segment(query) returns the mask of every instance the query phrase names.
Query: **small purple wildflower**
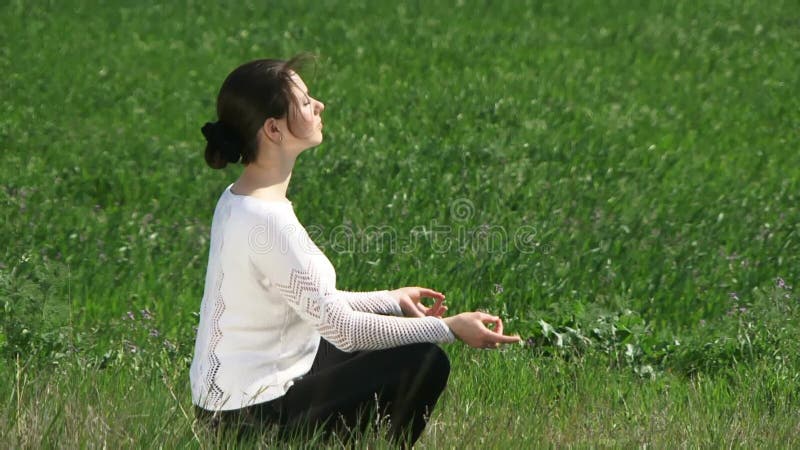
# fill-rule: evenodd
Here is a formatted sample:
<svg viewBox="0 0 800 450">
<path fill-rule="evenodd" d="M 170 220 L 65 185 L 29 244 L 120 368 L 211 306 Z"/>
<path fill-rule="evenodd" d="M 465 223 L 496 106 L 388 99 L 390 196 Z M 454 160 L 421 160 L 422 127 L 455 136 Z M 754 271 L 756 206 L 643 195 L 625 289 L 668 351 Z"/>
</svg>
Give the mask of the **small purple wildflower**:
<svg viewBox="0 0 800 450">
<path fill-rule="evenodd" d="M 500 284 L 495 283 L 494 286 L 495 290 L 495 294 L 499 294 L 503 292 L 504 290 L 503 286 Z"/>
<path fill-rule="evenodd" d="M 738 296 L 737 292 L 730 292 L 729 295 L 730 298 L 737 301 L 739 300 L 739 296 Z"/>
<path fill-rule="evenodd" d="M 152 320 L 153 318 L 153 316 L 151 312 L 146 308 L 141 310 L 140 309 L 140 313 L 145 320 Z"/>
<path fill-rule="evenodd" d="M 177 347 L 172 342 L 167 339 L 166 338 L 163 342 L 164 346 L 170 351 L 175 351 Z"/>
<path fill-rule="evenodd" d="M 792 286 L 787 284 L 783 278 L 778 277 L 776 281 L 776 286 L 782 289 L 787 290 L 792 290 Z"/>
<path fill-rule="evenodd" d="M 155 338 L 159 337 L 160 334 L 158 330 L 154 328 L 149 330 L 149 336 Z"/>
<path fill-rule="evenodd" d="M 125 317 L 123 317 L 123 321 L 127 317 L 129 320 L 134 321 L 135 319 L 135 317 L 132 311 L 129 311 L 126 313 L 126 317 Z"/>
<path fill-rule="evenodd" d="M 738 311 L 743 314 L 747 312 L 747 308 L 745 307 L 740 307 L 739 306 Z"/>
</svg>

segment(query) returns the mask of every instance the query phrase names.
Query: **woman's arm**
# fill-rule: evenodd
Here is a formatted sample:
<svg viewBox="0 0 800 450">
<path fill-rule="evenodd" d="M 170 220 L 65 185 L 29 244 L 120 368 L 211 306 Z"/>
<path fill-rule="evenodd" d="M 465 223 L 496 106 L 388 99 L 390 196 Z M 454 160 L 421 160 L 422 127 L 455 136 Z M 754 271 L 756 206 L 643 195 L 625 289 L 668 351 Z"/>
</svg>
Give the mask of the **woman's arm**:
<svg viewBox="0 0 800 450">
<path fill-rule="evenodd" d="M 380 290 L 382 291 L 359 292 L 351 292 L 339 291 L 349 304 L 351 308 L 357 311 L 379 314 L 398 316 L 403 316 L 403 312 L 394 296 L 392 296 L 388 290 Z"/>
<path fill-rule="evenodd" d="M 264 289 L 278 293 L 299 316 L 313 325 L 325 339 L 344 351 L 377 349 L 422 342 L 450 342 L 456 339 L 442 319 L 435 317 L 407 318 L 387 316 L 356 310 L 352 305 L 379 310 L 388 305 L 388 298 L 376 300 L 364 294 L 340 291 L 335 288 L 335 275 L 329 269 L 330 263 L 321 251 L 309 243 L 309 238 L 300 225 L 290 218 L 282 217 L 288 224 L 277 220 L 257 225 L 262 242 L 280 243 L 280 245 L 250 246 L 251 269 Z"/>
<path fill-rule="evenodd" d="M 298 269 L 299 261 L 294 260 L 286 276 L 272 278 L 269 288 L 277 290 L 290 306 L 304 319 L 313 324 L 321 336 L 343 351 L 372 350 L 422 342 L 453 342 L 455 337 L 446 323 L 438 317 L 408 318 L 385 316 L 354 310 L 350 305 L 352 300 L 347 292 L 326 289 L 316 271 L 313 261 L 309 261 L 303 269 Z M 287 282 L 279 282 L 283 278 Z"/>
<path fill-rule="evenodd" d="M 456 337 L 473 347 L 494 348 L 501 344 L 520 341 L 518 336 L 504 336 L 501 319 L 479 312 L 465 313 L 444 319 L 440 318 L 447 309 L 443 305 L 444 295 L 426 288 L 410 287 L 389 291 L 405 315 L 418 317 L 406 318 L 380 315 L 355 309 L 352 305 L 378 309 L 388 305 L 388 299 L 378 300 L 373 307 L 368 304 L 371 294 L 346 292 L 335 289 L 335 273 L 331 273 L 330 263 L 316 246 L 309 247 L 309 237 L 290 223 L 286 227 L 269 226 L 258 229 L 272 242 L 280 242 L 286 245 L 256 247 L 250 246 L 251 267 L 262 286 L 268 290 L 275 290 L 299 316 L 313 325 L 325 339 L 344 351 L 380 349 L 421 342 L 452 342 Z M 428 309 L 419 301 L 425 297 L 436 298 L 436 303 Z M 493 329 L 486 328 L 486 324 L 494 325 Z M 330 273 L 327 277 L 320 273 Z"/>
<path fill-rule="evenodd" d="M 454 342 L 455 337 L 443 320 L 435 317 L 411 318 L 384 316 L 352 310 L 346 301 L 338 301 L 335 297 L 319 299 L 325 305 L 322 309 L 323 314 L 315 324 L 321 336 L 343 351 L 372 350 L 387 348 L 422 342 Z"/>
<path fill-rule="evenodd" d="M 346 293 L 351 307 L 358 311 L 409 317 L 420 317 L 431 316 L 442 317 L 448 309 L 444 304 L 445 296 L 440 292 L 428 288 L 418 287 L 403 287 L 392 291 L 352 292 Z M 422 303 L 422 298 L 430 298 L 435 300 L 434 304 L 429 307 Z"/>
</svg>

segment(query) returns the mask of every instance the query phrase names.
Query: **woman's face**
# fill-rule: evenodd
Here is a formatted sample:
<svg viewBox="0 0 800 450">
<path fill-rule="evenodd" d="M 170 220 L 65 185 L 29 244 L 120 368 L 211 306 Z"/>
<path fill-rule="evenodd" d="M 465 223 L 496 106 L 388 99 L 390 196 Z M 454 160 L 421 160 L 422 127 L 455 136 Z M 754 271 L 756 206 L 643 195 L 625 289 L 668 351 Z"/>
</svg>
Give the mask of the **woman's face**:
<svg viewBox="0 0 800 450">
<path fill-rule="evenodd" d="M 325 107 L 323 103 L 317 100 L 309 95 L 308 88 L 298 74 L 294 73 L 291 78 L 294 84 L 292 88 L 294 94 L 296 98 L 297 109 L 291 108 L 290 113 L 291 133 L 293 138 L 299 141 L 307 147 L 311 147 L 322 143 L 322 133 L 323 123 L 321 118 L 321 114 Z"/>
</svg>

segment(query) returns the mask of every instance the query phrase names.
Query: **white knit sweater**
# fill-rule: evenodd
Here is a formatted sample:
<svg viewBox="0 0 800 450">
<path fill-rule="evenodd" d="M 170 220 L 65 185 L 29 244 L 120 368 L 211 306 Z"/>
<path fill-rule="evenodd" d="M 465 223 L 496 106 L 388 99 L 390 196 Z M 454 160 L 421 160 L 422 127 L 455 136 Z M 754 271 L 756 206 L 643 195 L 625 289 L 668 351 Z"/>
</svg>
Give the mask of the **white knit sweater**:
<svg viewBox="0 0 800 450">
<path fill-rule="evenodd" d="M 296 218 L 291 202 L 274 202 L 233 194 L 229 185 L 219 199 L 213 216 L 209 258 L 193 360 L 190 371 L 193 403 L 207 410 L 229 410 L 267 401 L 284 395 L 295 379 L 308 372 L 316 354 L 320 335 L 343 351 L 379 349 L 420 342 L 451 342 L 455 338 L 443 320 L 434 317 L 404 318 L 398 304 L 387 291 L 365 292 L 347 292 L 336 290 L 336 271 Z"/>
</svg>

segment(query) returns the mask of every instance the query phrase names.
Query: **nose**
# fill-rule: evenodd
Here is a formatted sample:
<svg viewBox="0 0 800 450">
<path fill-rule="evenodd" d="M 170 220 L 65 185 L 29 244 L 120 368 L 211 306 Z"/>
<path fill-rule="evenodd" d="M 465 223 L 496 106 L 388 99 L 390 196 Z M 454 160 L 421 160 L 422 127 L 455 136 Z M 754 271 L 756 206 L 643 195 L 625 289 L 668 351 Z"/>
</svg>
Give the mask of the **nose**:
<svg viewBox="0 0 800 450">
<path fill-rule="evenodd" d="M 325 107 L 324 103 L 318 100 L 317 101 L 317 112 L 318 114 L 323 112 L 325 108 Z"/>
</svg>

